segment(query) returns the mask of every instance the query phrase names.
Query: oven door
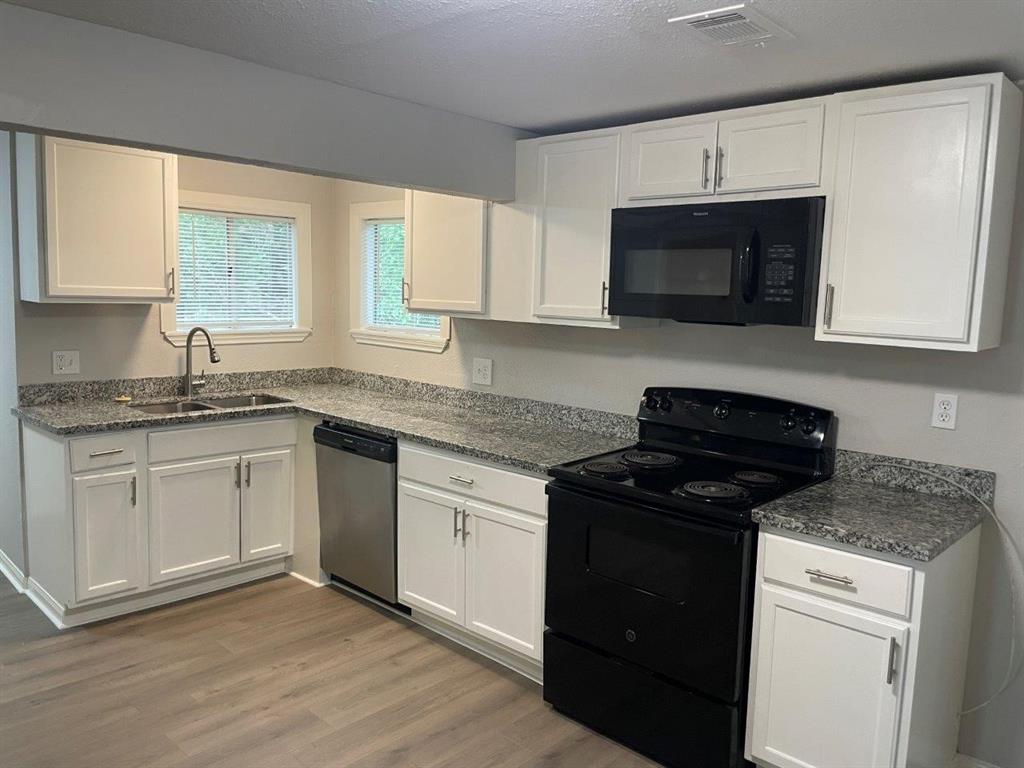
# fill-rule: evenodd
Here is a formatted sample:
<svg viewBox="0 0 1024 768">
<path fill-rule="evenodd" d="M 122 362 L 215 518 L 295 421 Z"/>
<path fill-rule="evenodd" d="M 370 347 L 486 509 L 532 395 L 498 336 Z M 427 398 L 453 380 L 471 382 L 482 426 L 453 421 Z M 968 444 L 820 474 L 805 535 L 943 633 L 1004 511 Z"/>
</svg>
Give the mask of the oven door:
<svg viewBox="0 0 1024 768">
<path fill-rule="evenodd" d="M 753 556 L 752 530 L 714 525 L 555 484 L 548 483 L 549 506 L 546 596 L 546 623 L 553 631 L 643 667 L 697 691 L 731 703 L 742 700 L 746 677 Z"/>
<path fill-rule="evenodd" d="M 609 298 L 609 313 L 615 315 L 659 317 L 685 321 L 740 324 L 756 321 L 754 306 L 759 286 L 760 236 L 757 228 L 745 222 L 730 222 L 727 217 L 693 218 L 693 212 L 673 206 L 659 209 L 618 209 L 613 212 Z"/>
</svg>

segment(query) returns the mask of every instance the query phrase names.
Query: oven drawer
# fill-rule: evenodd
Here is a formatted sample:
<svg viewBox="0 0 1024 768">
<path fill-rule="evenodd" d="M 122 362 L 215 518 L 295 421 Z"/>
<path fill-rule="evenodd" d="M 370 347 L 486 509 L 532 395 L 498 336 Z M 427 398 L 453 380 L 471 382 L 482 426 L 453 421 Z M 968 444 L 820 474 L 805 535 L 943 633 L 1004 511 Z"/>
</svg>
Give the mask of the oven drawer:
<svg viewBox="0 0 1024 768">
<path fill-rule="evenodd" d="M 834 599 L 904 618 L 909 617 L 912 589 L 913 569 L 902 565 L 771 534 L 765 532 L 763 573 L 764 579 Z"/>
</svg>

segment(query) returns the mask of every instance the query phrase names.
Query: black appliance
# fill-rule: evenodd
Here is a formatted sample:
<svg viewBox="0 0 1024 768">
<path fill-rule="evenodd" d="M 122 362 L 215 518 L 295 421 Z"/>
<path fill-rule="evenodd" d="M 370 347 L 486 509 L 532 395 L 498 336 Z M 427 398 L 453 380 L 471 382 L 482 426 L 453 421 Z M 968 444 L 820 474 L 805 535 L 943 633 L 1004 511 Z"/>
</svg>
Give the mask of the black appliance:
<svg viewBox="0 0 1024 768">
<path fill-rule="evenodd" d="M 728 768 L 742 765 L 756 534 L 750 513 L 755 506 L 832 476 L 837 419 L 826 409 L 754 395 L 702 389 L 654 387 L 645 390 L 638 412 L 640 442 L 636 446 L 551 468 L 549 485 L 544 696 L 557 710 L 669 766 Z"/>
<path fill-rule="evenodd" d="M 609 312 L 613 315 L 670 318 L 678 321 L 724 324 L 763 324 L 808 326 L 814 324 L 825 202 L 823 197 L 799 198 L 613 209 L 612 213 Z"/>
</svg>

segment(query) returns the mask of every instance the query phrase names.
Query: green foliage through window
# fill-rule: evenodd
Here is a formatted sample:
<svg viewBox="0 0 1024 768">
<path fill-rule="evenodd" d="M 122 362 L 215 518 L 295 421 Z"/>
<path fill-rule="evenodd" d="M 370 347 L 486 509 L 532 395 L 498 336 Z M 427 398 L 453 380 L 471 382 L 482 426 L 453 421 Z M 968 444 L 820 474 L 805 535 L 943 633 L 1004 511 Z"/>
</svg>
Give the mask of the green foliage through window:
<svg viewBox="0 0 1024 768">
<path fill-rule="evenodd" d="M 363 286 L 365 321 L 372 327 L 420 331 L 439 331 L 441 318 L 433 315 L 408 312 L 403 300 L 405 226 L 403 219 L 375 219 L 365 221 L 363 233 Z"/>
</svg>

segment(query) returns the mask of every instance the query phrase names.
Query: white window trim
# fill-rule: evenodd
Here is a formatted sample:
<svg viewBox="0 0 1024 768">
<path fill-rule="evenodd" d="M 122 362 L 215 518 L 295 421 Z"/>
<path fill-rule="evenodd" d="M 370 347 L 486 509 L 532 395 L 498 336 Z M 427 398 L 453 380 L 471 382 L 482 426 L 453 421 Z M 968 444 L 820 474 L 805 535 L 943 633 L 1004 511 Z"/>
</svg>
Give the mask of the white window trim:
<svg viewBox="0 0 1024 768">
<path fill-rule="evenodd" d="M 311 206 L 307 203 L 184 190 L 179 190 L 179 208 L 188 208 L 246 215 L 258 215 L 295 219 L 296 245 L 297 328 L 214 332 L 215 344 L 248 344 L 290 342 L 302 342 L 313 333 L 312 311 Z M 160 327 L 165 340 L 175 347 L 185 347 L 187 332 L 178 331 L 177 326 L 175 302 L 162 304 L 160 310 Z M 176 282 L 180 270 L 175 275 Z"/>
<path fill-rule="evenodd" d="M 349 206 L 349 273 L 350 295 L 350 335 L 357 343 L 435 353 L 443 353 L 450 343 L 450 317 L 440 316 L 440 331 L 400 331 L 390 328 L 364 326 L 363 319 L 366 315 L 362 290 L 363 282 L 361 271 L 362 259 L 362 234 L 365 221 L 373 219 L 405 219 L 405 200 L 367 203 L 354 203 Z"/>
</svg>

